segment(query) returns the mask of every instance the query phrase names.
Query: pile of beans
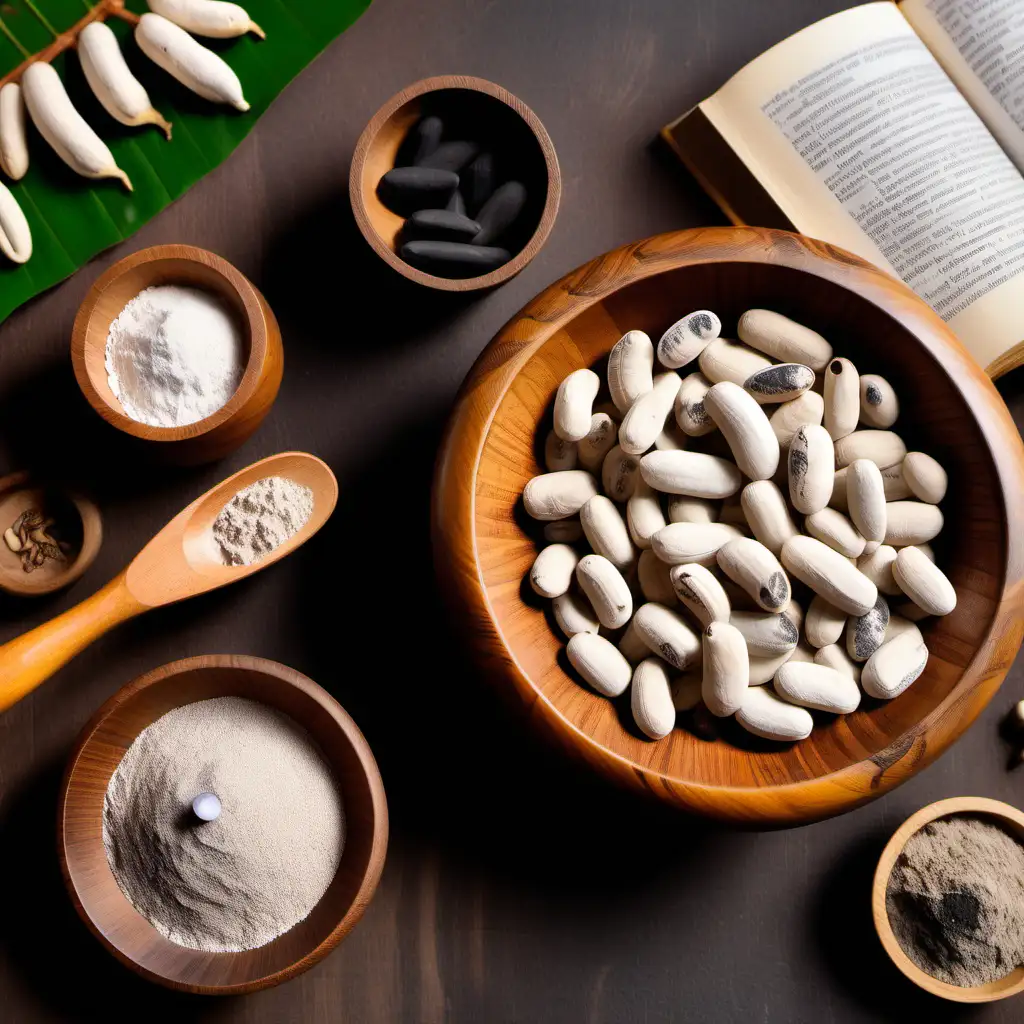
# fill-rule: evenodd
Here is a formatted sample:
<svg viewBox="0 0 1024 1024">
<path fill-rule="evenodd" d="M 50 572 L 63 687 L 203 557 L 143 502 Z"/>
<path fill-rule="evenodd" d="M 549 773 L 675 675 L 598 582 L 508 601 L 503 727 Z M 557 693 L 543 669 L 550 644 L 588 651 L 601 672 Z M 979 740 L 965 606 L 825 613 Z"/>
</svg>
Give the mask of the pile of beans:
<svg viewBox="0 0 1024 1024">
<path fill-rule="evenodd" d="M 548 472 L 529 480 L 522 496 L 527 513 L 543 522 L 546 542 L 528 574 L 533 591 L 552 602 L 553 619 L 568 639 L 567 656 L 581 679 L 610 699 L 629 692 L 637 728 L 653 740 L 670 734 L 678 712 L 704 705 L 713 716 L 732 717 L 754 735 L 782 741 L 806 739 L 815 724 L 810 709 L 842 715 L 856 710 L 863 697 L 896 698 L 921 675 L 930 657 L 917 622 L 953 611 L 957 595 L 928 545 L 942 530 L 947 473 L 931 455 L 908 451 L 893 427 L 900 411 L 897 395 L 883 376 L 861 373 L 819 334 L 769 309 L 750 309 L 738 320 L 738 341 L 720 338 L 721 322 L 712 311 L 693 312 L 669 327 L 656 346 L 643 331 L 628 331 L 607 358 L 608 401 L 601 402 L 601 378 L 589 368 L 572 372 L 559 386 L 543 455 Z"/>
</svg>

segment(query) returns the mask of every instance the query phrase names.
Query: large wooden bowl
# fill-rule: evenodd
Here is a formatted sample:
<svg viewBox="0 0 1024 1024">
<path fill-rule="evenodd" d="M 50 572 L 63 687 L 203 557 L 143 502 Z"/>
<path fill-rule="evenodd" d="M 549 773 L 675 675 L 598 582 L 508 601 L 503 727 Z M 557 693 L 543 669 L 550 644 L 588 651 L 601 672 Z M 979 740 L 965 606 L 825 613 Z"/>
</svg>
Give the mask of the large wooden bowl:
<svg viewBox="0 0 1024 1024">
<path fill-rule="evenodd" d="M 489 683 L 518 697 L 534 722 L 605 776 L 686 809 L 724 819 L 781 824 L 809 821 L 846 811 L 889 790 L 932 761 L 969 726 L 999 686 L 1019 646 L 1024 622 L 1024 448 L 1007 410 L 992 384 L 935 314 L 905 286 L 845 251 L 785 232 L 746 228 L 710 228 L 661 235 L 602 255 L 543 292 L 506 326 L 483 352 L 463 386 L 441 451 L 435 482 L 433 525 L 438 573 Z M 807 740 L 787 747 L 752 740 L 730 722 L 716 722 L 710 739 L 680 728 L 658 743 L 642 739 L 629 726 L 629 710 L 591 692 L 563 668 L 562 644 L 540 605 L 523 598 L 520 585 L 536 553 L 539 531 L 522 509 L 520 496 L 527 479 L 541 471 L 537 453 L 551 422 L 551 403 L 559 382 L 573 369 L 598 364 L 626 329 L 643 329 L 656 339 L 673 320 L 696 308 L 715 309 L 730 334 L 740 313 L 753 306 L 775 309 L 817 329 L 864 370 L 881 372 L 894 384 L 903 405 L 897 428 L 910 446 L 926 449 L 946 466 L 951 476 L 941 559 L 960 596 L 955 613 L 924 625 L 931 657 L 925 674 L 898 699 L 821 723 Z"/>
<path fill-rule="evenodd" d="M 383 868 L 388 836 L 388 815 L 382 781 L 370 748 L 357 726 L 336 701 L 312 680 L 281 664 L 258 658 L 226 655 L 189 658 L 158 668 L 121 689 L 97 712 L 80 737 L 65 774 L 58 816 L 58 845 L 63 874 L 74 905 L 90 930 L 115 957 L 142 976 L 171 988 L 203 994 L 240 994 L 276 985 L 308 969 L 336 947 L 360 919 L 374 893 Z M 106 788 L 123 755 L 140 732 L 165 713 L 186 703 L 223 696 L 238 696 L 262 702 L 288 715 L 314 738 L 334 772 L 342 794 L 346 820 L 346 840 L 338 870 L 326 893 L 306 919 L 267 945 L 240 953 L 212 953 L 186 949 L 167 940 L 126 900 L 109 867 L 102 839 L 102 815 Z"/>
</svg>

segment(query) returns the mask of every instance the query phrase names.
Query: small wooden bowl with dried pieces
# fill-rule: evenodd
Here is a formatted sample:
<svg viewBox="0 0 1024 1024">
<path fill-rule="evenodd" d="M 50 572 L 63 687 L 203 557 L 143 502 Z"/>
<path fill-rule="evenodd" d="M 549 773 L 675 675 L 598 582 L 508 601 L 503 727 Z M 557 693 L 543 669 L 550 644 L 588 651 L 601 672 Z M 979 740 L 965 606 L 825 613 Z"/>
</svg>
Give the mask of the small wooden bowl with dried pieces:
<svg viewBox="0 0 1024 1024">
<path fill-rule="evenodd" d="M 65 492 L 35 479 L 24 471 L 0 478 L 0 532 L 4 536 L 0 548 L 0 590 L 19 596 L 42 596 L 66 587 L 81 577 L 96 558 L 102 542 L 102 523 L 100 513 L 95 504 L 80 495 Z"/>
</svg>

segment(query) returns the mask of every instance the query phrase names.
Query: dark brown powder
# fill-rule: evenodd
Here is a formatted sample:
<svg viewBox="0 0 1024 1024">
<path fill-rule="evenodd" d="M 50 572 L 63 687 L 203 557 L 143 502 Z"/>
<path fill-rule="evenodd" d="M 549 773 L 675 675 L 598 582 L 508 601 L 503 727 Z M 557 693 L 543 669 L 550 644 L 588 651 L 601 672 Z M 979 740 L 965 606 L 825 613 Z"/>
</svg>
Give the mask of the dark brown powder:
<svg viewBox="0 0 1024 1024">
<path fill-rule="evenodd" d="M 929 823 L 909 840 L 892 871 L 887 888 L 887 911 L 892 928 L 904 952 L 924 971 L 952 985 L 970 987 L 997 980 L 1024 963 L 1024 846 L 1002 828 L 979 817 L 956 816 Z"/>
</svg>

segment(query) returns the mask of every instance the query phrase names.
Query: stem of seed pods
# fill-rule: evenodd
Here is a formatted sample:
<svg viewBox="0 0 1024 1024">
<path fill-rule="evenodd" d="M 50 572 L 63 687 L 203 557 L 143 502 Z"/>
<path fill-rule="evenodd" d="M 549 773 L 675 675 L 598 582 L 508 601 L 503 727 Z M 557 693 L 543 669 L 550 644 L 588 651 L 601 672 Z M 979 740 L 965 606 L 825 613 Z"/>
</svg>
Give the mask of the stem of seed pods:
<svg viewBox="0 0 1024 1024">
<path fill-rule="evenodd" d="M 31 56 L 29 52 L 17 38 L 2 19 L 0 17 L 0 31 L 22 55 L 26 60 Z"/>
</svg>

